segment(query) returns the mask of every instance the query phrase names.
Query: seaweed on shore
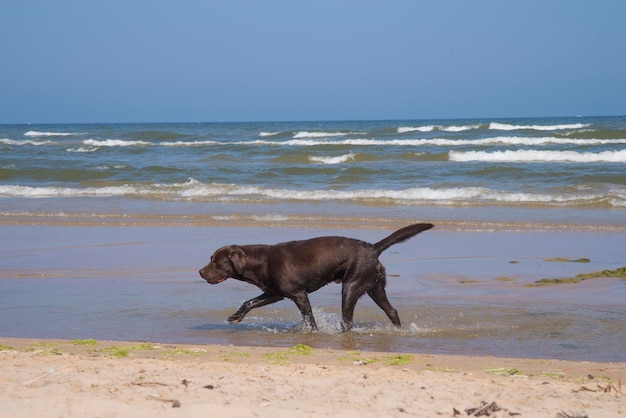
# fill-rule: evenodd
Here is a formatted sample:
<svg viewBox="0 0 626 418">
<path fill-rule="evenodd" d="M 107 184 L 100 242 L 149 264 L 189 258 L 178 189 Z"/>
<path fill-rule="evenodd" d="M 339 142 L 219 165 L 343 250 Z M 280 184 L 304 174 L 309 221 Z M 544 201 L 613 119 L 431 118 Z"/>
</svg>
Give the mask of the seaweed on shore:
<svg viewBox="0 0 626 418">
<path fill-rule="evenodd" d="M 582 280 L 605 277 L 610 278 L 621 278 L 626 279 L 626 266 L 612 270 L 603 270 L 599 272 L 591 273 L 579 274 L 575 277 Z"/>
<path fill-rule="evenodd" d="M 267 359 L 270 363 L 282 364 L 288 361 L 290 355 L 309 355 L 313 353 L 312 347 L 302 344 L 297 344 L 285 352 L 279 352 L 269 353 L 263 354 L 263 357 Z"/>
<path fill-rule="evenodd" d="M 534 284 L 528 284 L 527 287 L 535 287 L 556 285 L 563 284 L 574 284 L 585 280 L 597 278 L 621 278 L 622 280 L 626 280 L 626 266 L 612 270 L 606 269 L 598 272 L 577 274 L 575 277 L 555 278 L 546 278 L 535 281 Z"/>
<path fill-rule="evenodd" d="M 570 259 L 562 257 L 557 257 L 555 258 L 550 258 L 543 260 L 546 262 L 561 262 L 582 263 L 589 263 L 592 261 L 588 258 Z"/>
<path fill-rule="evenodd" d="M 535 281 L 534 283 L 526 286 L 532 287 L 549 286 L 553 285 L 566 284 L 573 284 L 581 282 L 579 279 L 570 277 L 571 278 L 546 278 Z"/>
</svg>

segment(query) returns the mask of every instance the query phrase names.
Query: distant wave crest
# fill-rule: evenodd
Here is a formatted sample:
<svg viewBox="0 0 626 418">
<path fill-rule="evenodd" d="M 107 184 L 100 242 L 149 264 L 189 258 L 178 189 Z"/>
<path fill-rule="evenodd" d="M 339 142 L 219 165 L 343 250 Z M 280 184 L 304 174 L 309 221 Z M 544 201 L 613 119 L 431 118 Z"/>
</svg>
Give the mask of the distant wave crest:
<svg viewBox="0 0 626 418">
<path fill-rule="evenodd" d="M 54 144 L 54 142 L 46 140 L 42 141 L 30 140 L 22 140 L 0 139 L 0 144 L 10 145 L 15 146 L 30 145 L 34 146 L 49 145 Z"/>
<path fill-rule="evenodd" d="M 87 139 L 80 142 L 84 147 L 74 147 L 67 150 L 71 152 L 92 152 L 99 148 L 116 147 L 139 147 L 152 146 L 175 147 L 193 147 L 226 145 L 249 146 L 288 146 L 297 147 L 330 146 L 398 146 L 415 147 L 428 146 L 441 147 L 490 146 L 506 145 L 520 146 L 565 145 L 584 146 L 626 144 L 626 138 L 609 139 L 589 138 L 568 138 L 548 136 L 544 137 L 500 136 L 470 139 L 431 138 L 415 139 L 387 139 L 355 138 L 337 139 L 321 134 L 317 136 L 303 137 L 285 140 L 269 139 L 258 139 L 239 141 L 194 140 L 190 141 L 167 141 L 151 142 L 139 140 L 107 139 Z M 0 144 L 12 146 L 30 146 L 57 145 L 61 143 L 50 140 L 15 140 L 6 138 L 0 140 Z"/>
<path fill-rule="evenodd" d="M 614 151 L 607 151 L 595 153 L 589 152 L 561 151 L 535 150 L 507 150 L 490 152 L 480 151 L 468 151 L 464 152 L 456 151 L 450 151 L 449 155 L 450 161 L 465 162 L 469 161 L 506 162 L 565 162 L 588 163 L 599 162 L 622 163 L 626 162 L 626 150 Z"/>
<path fill-rule="evenodd" d="M 337 132 L 309 131 L 298 131 L 293 136 L 294 139 L 313 138 L 323 138 L 330 137 L 328 138 L 337 137 L 352 135 L 364 135 L 367 133 L 357 132 Z"/>
<path fill-rule="evenodd" d="M 537 138 L 529 137 L 494 137 L 475 139 L 454 139 L 442 138 L 420 139 L 386 139 L 382 140 L 363 138 L 333 140 L 313 139 L 297 139 L 282 141 L 259 140 L 236 142 L 235 145 L 258 145 L 281 146 L 313 146 L 326 145 L 349 146 L 446 146 L 452 147 L 459 146 L 483 146 L 506 145 L 525 145 L 536 146 L 553 144 L 560 145 L 574 145 L 578 146 L 589 145 L 626 144 L 626 138 L 622 139 L 584 139 L 568 138 L 546 137 Z"/>
<path fill-rule="evenodd" d="M 482 125 L 476 124 L 471 125 L 453 125 L 449 126 L 437 125 L 428 125 L 412 127 L 398 127 L 397 132 L 401 134 L 411 132 L 430 132 L 435 130 L 447 132 L 460 132 L 475 129 L 480 129 Z"/>
<path fill-rule="evenodd" d="M 70 133 L 52 132 L 48 132 L 32 131 L 32 130 L 25 133 L 24 132 L 24 136 L 31 137 L 40 137 L 61 136 L 70 136 L 77 135 L 77 133 Z"/>
<path fill-rule="evenodd" d="M 590 126 L 590 124 L 577 123 L 573 124 L 546 125 L 516 125 L 503 123 L 491 122 L 489 125 L 489 129 L 498 130 L 528 130 L 551 131 L 555 130 L 578 129 L 582 129 Z"/>
<path fill-rule="evenodd" d="M 151 145 L 151 142 L 141 141 L 121 140 L 115 139 L 97 140 L 89 139 L 83 141 L 83 145 L 84 144 L 88 146 L 105 147 L 130 146 Z"/>
<path fill-rule="evenodd" d="M 313 156 L 309 156 L 308 159 L 312 162 L 326 164 L 337 164 L 347 162 L 355 159 L 355 153 L 349 153 L 342 155 L 333 157 Z"/>
</svg>

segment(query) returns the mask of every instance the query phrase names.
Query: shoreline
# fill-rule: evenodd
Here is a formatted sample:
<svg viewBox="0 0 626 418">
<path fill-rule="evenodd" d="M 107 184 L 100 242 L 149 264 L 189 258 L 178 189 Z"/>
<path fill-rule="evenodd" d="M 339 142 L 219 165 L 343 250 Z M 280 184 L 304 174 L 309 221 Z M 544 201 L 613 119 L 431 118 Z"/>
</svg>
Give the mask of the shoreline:
<svg viewBox="0 0 626 418">
<path fill-rule="evenodd" d="M 583 223 L 576 221 L 538 221 L 530 220 L 520 221 L 442 218 L 432 217 L 411 218 L 395 217 L 358 217 L 317 215 L 269 214 L 215 214 L 209 215 L 187 214 L 137 214 L 87 213 L 11 213 L 0 213 L 0 225 L 17 226 L 97 227 L 219 227 L 243 228 L 322 229 L 353 230 L 394 230 L 412 223 L 425 222 L 434 223 L 438 230 L 466 232 L 586 232 L 609 233 L 626 233 L 626 223 Z"/>
<path fill-rule="evenodd" d="M 335 416 L 340 410 L 341 416 L 458 416 L 466 416 L 466 410 L 492 405 L 492 416 L 555 417 L 559 412 L 592 416 L 616 417 L 626 412 L 626 400 L 622 383 L 626 375 L 626 363 L 611 363 L 541 359 L 520 359 L 478 356 L 406 354 L 325 349 L 313 349 L 304 345 L 283 348 L 209 345 L 160 344 L 156 343 L 82 340 L 48 340 L 0 338 L 0 373 L 3 390 L 0 394 L 0 412 L 9 416 L 68 416 L 189 416 L 211 413 L 226 417 L 252 416 L 269 417 Z"/>
<path fill-rule="evenodd" d="M 232 279 L 218 286 L 209 286 L 197 274 L 215 249 L 228 243 L 274 243 L 337 233 L 374 243 L 393 230 L 266 227 L 130 227 L 57 226 L 23 225 L 3 227 L 0 276 L 0 312 L 4 316 L 3 336 L 35 338 L 88 338 L 122 340 L 153 340 L 174 343 L 207 343 L 285 347 L 305 341 L 311 346 L 381 351 L 412 352 L 417 347 L 424 352 L 436 353 L 624 361 L 623 347 L 626 314 L 623 304 L 626 288 L 624 278 L 597 278 L 553 284 L 536 282 L 623 267 L 623 233 L 565 232 L 467 232 L 433 229 L 381 255 L 388 274 L 387 293 L 402 318 L 403 328 L 392 327 L 380 309 L 367 296 L 359 302 L 355 316 L 356 331 L 349 336 L 338 333 L 341 287 L 332 284 L 310 295 L 313 309 L 323 332 L 303 339 L 298 330 L 301 318 L 290 300 L 257 310 L 239 325 L 225 324 L 225 319 L 245 300 L 258 296 L 258 288 Z M 580 259 L 590 259 L 586 263 L 571 262 Z"/>
</svg>

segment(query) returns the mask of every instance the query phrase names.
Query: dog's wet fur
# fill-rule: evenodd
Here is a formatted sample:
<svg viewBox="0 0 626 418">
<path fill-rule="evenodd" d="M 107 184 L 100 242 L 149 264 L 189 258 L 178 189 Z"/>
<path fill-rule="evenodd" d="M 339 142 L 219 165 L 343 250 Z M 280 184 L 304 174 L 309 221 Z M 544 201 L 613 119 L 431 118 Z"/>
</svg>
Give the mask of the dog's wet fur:
<svg viewBox="0 0 626 418">
<path fill-rule="evenodd" d="M 401 323 L 397 311 L 390 303 L 385 292 L 386 280 L 385 268 L 378 259 L 381 253 L 394 244 L 400 243 L 434 226 L 428 223 L 419 223 L 402 228 L 375 244 L 368 243 L 360 240 L 337 236 L 321 237 L 305 240 L 293 241 L 271 245 L 230 245 L 219 248 L 212 256 L 210 262 L 198 272 L 210 284 L 220 283 L 228 278 L 232 278 L 250 283 L 258 287 L 263 291 L 261 295 L 247 301 L 227 320 L 231 323 L 238 323 L 253 309 L 288 298 L 296 304 L 302 315 L 305 329 L 311 331 L 318 331 L 309 300 L 308 294 L 331 282 L 342 283 L 342 330 L 347 331 L 352 328 L 354 309 L 359 298 L 367 293 L 386 314 L 394 325 L 400 327 Z"/>
</svg>

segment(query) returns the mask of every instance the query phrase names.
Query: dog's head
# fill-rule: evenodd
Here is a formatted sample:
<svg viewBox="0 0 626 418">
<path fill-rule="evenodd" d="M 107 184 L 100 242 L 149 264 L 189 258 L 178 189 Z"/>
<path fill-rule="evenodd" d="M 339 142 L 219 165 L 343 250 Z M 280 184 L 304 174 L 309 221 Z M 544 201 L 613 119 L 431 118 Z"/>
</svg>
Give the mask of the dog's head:
<svg viewBox="0 0 626 418">
<path fill-rule="evenodd" d="M 232 246 L 226 246 L 219 249 L 211 256 L 211 261 L 199 271 L 200 276 L 206 280 L 210 284 L 215 284 L 220 283 L 229 278 L 239 278 L 243 276 L 245 269 L 247 256 L 241 247 L 234 245 Z"/>
</svg>

